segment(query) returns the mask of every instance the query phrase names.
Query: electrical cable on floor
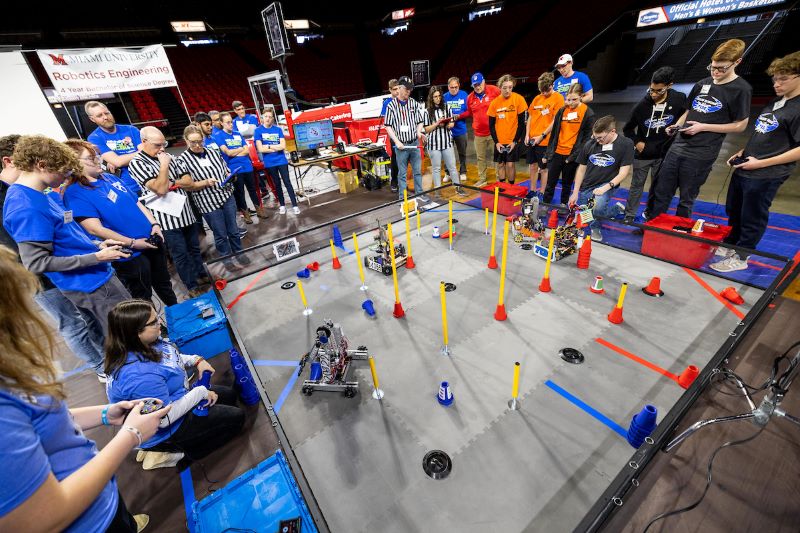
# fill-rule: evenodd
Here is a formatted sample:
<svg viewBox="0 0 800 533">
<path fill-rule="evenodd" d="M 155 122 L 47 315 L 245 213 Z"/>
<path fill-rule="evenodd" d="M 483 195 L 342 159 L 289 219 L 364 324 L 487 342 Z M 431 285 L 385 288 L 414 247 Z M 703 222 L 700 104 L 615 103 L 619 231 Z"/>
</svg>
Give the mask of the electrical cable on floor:
<svg viewBox="0 0 800 533">
<path fill-rule="evenodd" d="M 734 169 L 733 167 L 729 167 L 729 171 L 720 189 L 716 198 L 713 214 L 717 216 L 720 205 L 719 203 L 721 194 L 733 173 Z"/>
<path fill-rule="evenodd" d="M 707 467 L 707 477 L 705 486 L 703 491 L 699 498 L 689 505 L 682 508 L 660 514 L 651 519 L 642 532 L 647 533 L 651 526 L 658 521 L 668 517 L 684 513 L 695 509 L 704 499 L 712 483 L 712 475 L 713 463 L 717 454 L 724 448 L 744 444 L 755 439 L 763 432 L 765 426 L 762 426 L 752 435 L 743 439 L 730 441 L 726 442 L 715 449 L 710 458 Z"/>
</svg>

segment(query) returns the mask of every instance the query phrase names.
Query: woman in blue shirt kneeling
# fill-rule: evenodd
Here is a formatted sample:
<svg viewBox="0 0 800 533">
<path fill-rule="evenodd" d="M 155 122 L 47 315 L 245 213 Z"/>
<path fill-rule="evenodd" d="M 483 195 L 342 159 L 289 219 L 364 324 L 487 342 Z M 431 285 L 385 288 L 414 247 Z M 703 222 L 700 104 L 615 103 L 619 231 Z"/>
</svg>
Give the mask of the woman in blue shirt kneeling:
<svg viewBox="0 0 800 533">
<path fill-rule="evenodd" d="M 201 385 L 190 388 L 186 370 L 196 367 L 198 378 L 205 371 L 214 372 L 213 367 L 200 356 L 180 354 L 176 347 L 160 338 L 160 322 L 152 303 L 141 300 L 131 300 L 118 304 L 109 314 L 109 331 L 106 342 L 106 372 L 108 376 L 107 393 L 110 401 L 119 401 L 142 397 L 155 397 L 173 409 L 162 420 L 160 428 L 142 447 L 145 451 L 167 452 L 156 461 L 144 466 L 152 468 L 174 466 L 183 459 L 191 461 L 201 459 L 230 440 L 241 431 L 245 420 L 244 411 L 236 406 L 238 396 L 231 387 L 214 385 L 212 391 Z M 196 414 L 195 409 L 202 402 L 207 402 L 204 416 Z"/>
</svg>

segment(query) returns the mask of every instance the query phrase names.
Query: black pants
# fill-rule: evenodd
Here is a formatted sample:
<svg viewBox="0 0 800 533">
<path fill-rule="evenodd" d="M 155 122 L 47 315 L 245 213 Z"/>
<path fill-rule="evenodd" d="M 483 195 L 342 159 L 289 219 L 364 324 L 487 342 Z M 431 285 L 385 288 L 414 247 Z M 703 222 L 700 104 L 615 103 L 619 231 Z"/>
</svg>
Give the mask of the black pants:
<svg viewBox="0 0 800 533">
<path fill-rule="evenodd" d="M 788 177 L 765 179 L 755 179 L 745 177 L 735 170 L 729 187 L 726 202 L 726 209 L 729 219 L 729 224 L 732 228 L 731 233 L 724 239 L 725 243 L 736 245 L 754 250 L 762 237 L 768 225 L 769 210 L 772 202 L 778 190 Z"/>
<path fill-rule="evenodd" d="M 297 202 L 294 190 L 291 181 L 288 169 L 288 164 L 284 164 L 273 167 L 266 168 L 266 170 L 272 178 L 276 191 L 276 196 L 281 206 L 285 206 L 285 201 L 283 193 L 282 182 L 285 187 L 292 205 L 297 207 Z"/>
<path fill-rule="evenodd" d="M 183 421 L 180 426 L 168 439 L 149 449 L 147 451 L 183 452 L 188 460 L 199 460 L 228 442 L 240 432 L 245 422 L 244 411 L 237 406 L 237 394 L 231 387 L 219 386 L 212 386 L 212 390 L 218 394 L 218 399 L 216 404 L 209 408 L 207 416 L 198 416 L 191 412 L 184 416 Z"/>
<path fill-rule="evenodd" d="M 544 203 L 552 203 L 556 185 L 560 176 L 561 184 L 560 203 L 566 205 L 571 194 L 575 176 L 578 166 L 576 161 L 567 162 L 567 156 L 555 153 L 548 162 L 547 170 L 548 172 L 548 180 L 543 199 Z"/>
<path fill-rule="evenodd" d="M 454 144 L 457 154 L 459 161 L 459 174 L 466 175 L 467 171 L 467 139 L 468 135 L 464 134 L 453 138 Z"/>
<path fill-rule="evenodd" d="M 113 519 L 106 531 L 106 533 L 137 533 L 137 527 L 134 519 L 130 512 L 127 509 L 121 494 L 118 494 L 118 507 Z"/>
<path fill-rule="evenodd" d="M 246 189 L 255 208 L 258 208 L 262 204 L 260 196 L 258 193 L 255 181 L 255 176 L 253 171 L 247 172 L 240 172 L 236 174 L 236 180 L 234 183 L 234 195 L 238 211 L 245 211 L 247 208 L 245 196 L 245 189 Z"/>
<path fill-rule="evenodd" d="M 164 248 L 145 250 L 138 256 L 128 261 L 115 261 L 112 265 L 119 278 L 134 298 L 151 301 L 153 289 L 166 306 L 177 304 L 177 298 L 172 288 Z"/>
<path fill-rule="evenodd" d="M 398 166 L 397 164 L 395 148 L 393 146 L 390 161 L 391 161 L 390 166 L 391 177 L 390 180 L 390 186 L 396 188 L 398 184 Z"/>
<path fill-rule="evenodd" d="M 675 154 L 670 150 L 666 155 L 658 170 L 658 175 L 655 188 L 655 197 L 652 212 L 648 212 L 648 218 L 652 219 L 661 214 L 667 212 L 670 203 L 676 191 L 679 190 L 679 203 L 675 213 L 678 217 L 691 218 L 693 206 L 700 189 L 707 179 L 716 157 L 708 160 L 699 160 Z"/>
</svg>

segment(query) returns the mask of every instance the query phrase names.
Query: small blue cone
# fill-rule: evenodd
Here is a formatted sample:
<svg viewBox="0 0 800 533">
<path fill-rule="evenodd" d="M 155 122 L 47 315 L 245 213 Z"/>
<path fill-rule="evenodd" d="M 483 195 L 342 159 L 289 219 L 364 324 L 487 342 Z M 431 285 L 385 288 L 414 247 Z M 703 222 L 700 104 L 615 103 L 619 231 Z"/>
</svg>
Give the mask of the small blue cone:
<svg viewBox="0 0 800 533">
<path fill-rule="evenodd" d="M 440 386 L 438 394 L 437 399 L 440 404 L 444 406 L 449 406 L 453 403 L 454 399 L 451 389 L 447 381 L 443 381 Z"/>
<path fill-rule="evenodd" d="M 344 249 L 343 241 L 338 225 L 333 225 L 333 237 L 334 245 L 337 247 Z"/>
<path fill-rule="evenodd" d="M 310 371 L 309 380 L 312 381 L 319 381 L 322 377 L 323 374 L 321 364 L 318 362 L 313 362 L 310 367 Z"/>
<path fill-rule="evenodd" d="M 644 439 L 650 435 L 656 427 L 657 413 L 656 407 L 651 405 L 646 405 L 639 413 L 633 417 L 628 431 L 626 437 L 630 445 L 638 449 L 644 441 Z"/>
<path fill-rule="evenodd" d="M 230 357 L 231 368 L 234 368 L 238 364 L 243 364 L 244 362 L 243 358 L 236 348 L 229 349 Z"/>
<path fill-rule="evenodd" d="M 304 269 L 297 272 L 297 276 L 300 278 L 309 278 L 310 276 L 310 271 L 308 268 L 304 268 Z"/>
<path fill-rule="evenodd" d="M 362 309 L 366 311 L 366 313 L 370 316 L 375 316 L 375 311 L 374 306 L 372 300 L 368 299 L 362 303 Z"/>
<path fill-rule="evenodd" d="M 207 370 L 203 371 L 202 375 L 199 380 L 195 383 L 193 388 L 202 385 L 209 389 L 212 372 Z M 208 414 L 207 400 L 203 400 L 193 409 L 193 413 L 197 416 L 207 416 Z"/>
<path fill-rule="evenodd" d="M 238 389 L 240 398 L 245 405 L 253 405 L 260 400 L 260 396 L 248 367 L 243 360 L 232 366 L 234 377 L 234 381 Z"/>
</svg>

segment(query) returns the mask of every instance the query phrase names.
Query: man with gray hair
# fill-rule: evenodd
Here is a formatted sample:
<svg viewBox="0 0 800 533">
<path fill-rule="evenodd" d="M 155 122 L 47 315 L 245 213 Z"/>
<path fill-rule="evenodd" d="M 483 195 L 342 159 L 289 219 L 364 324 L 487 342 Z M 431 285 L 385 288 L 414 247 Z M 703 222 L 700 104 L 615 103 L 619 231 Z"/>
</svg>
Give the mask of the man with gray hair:
<svg viewBox="0 0 800 533">
<path fill-rule="evenodd" d="M 106 164 L 109 171 L 114 172 L 119 169 L 119 176 L 125 186 L 137 194 L 140 192 L 139 185 L 131 178 L 128 168 L 128 164 L 141 147 L 141 139 L 139 130 L 135 127 L 130 125 L 116 124 L 113 115 L 103 103 L 94 100 L 86 103 L 84 109 L 89 119 L 98 126 L 86 139 L 97 147 L 101 158 Z"/>
<path fill-rule="evenodd" d="M 212 135 L 222 130 L 221 117 L 220 111 L 214 110 L 209 110 L 208 114 L 211 120 L 212 126 L 212 130 L 211 135 Z"/>
</svg>

